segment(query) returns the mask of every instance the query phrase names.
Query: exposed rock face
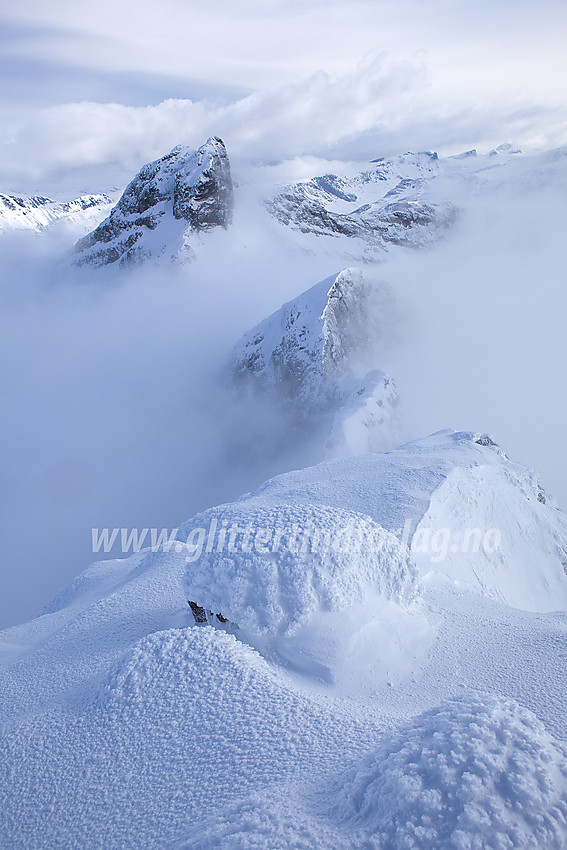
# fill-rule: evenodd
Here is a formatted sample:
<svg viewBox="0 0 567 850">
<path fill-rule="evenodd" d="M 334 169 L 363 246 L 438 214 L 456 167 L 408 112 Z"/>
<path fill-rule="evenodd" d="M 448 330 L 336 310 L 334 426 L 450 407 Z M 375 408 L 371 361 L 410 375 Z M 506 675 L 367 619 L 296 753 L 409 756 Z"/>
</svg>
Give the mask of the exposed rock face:
<svg viewBox="0 0 567 850">
<path fill-rule="evenodd" d="M 40 232 L 55 222 L 61 220 L 66 220 L 70 222 L 89 221 L 99 212 L 112 203 L 111 198 L 104 194 L 85 195 L 67 202 L 58 202 L 46 197 L 40 196 L 9 195 L 0 193 L 0 232 L 10 230 L 28 230 Z"/>
<path fill-rule="evenodd" d="M 117 262 L 121 265 L 140 263 L 150 258 L 174 257 L 182 247 L 184 236 L 189 232 L 203 232 L 218 226 L 226 228 L 231 223 L 233 188 L 227 151 L 221 139 L 213 137 L 197 150 L 177 145 L 168 155 L 144 166 L 128 186 L 109 216 L 94 231 L 78 241 L 75 247 L 77 266 L 87 263 L 97 266 Z"/>
<path fill-rule="evenodd" d="M 440 200 L 426 202 L 424 197 L 431 181 L 439 175 L 438 154 L 425 152 L 418 154 L 406 154 L 391 161 L 377 161 L 374 168 L 350 177 L 340 177 L 332 173 L 284 187 L 266 203 L 269 212 L 283 224 L 301 232 L 330 237 L 345 236 L 362 240 L 362 252 L 371 255 L 383 252 L 389 244 L 423 247 L 437 240 L 454 221 L 456 210 L 450 203 Z"/>
<path fill-rule="evenodd" d="M 246 334 L 234 348 L 232 368 L 239 386 L 251 389 L 257 397 L 266 399 L 267 405 L 279 407 L 290 434 L 317 427 L 334 432 L 327 442 L 327 449 L 332 457 L 359 452 L 382 450 L 394 446 L 397 420 L 397 392 L 393 381 L 378 370 L 366 371 L 379 342 L 389 299 L 381 286 L 367 280 L 360 269 L 345 269 L 339 275 L 324 280 L 281 308 Z"/>
</svg>

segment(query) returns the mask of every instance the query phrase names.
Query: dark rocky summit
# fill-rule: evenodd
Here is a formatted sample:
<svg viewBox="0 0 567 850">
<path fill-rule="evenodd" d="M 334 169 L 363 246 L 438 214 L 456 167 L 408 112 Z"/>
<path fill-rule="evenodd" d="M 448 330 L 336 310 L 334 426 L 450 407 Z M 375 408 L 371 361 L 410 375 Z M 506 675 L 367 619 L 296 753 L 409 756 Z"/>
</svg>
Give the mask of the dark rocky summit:
<svg viewBox="0 0 567 850">
<path fill-rule="evenodd" d="M 170 259 L 181 256 L 185 237 L 188 233 L 208 231 L 218 226 L 225 228 L 231 223 L 233 190 L 229 161 L 224 143 L 220 138 L 212 137 L 197 150 L 179 145 L 165 156 L 144 166 L 128 186 L 108 217 L 92 232 L 78 241 L 75 247 L 77 265 L 89 264 L 100 266 L 117 262 L 121 265 L 138 264 L 150 258 L 166 257 Z"/>
</svg>

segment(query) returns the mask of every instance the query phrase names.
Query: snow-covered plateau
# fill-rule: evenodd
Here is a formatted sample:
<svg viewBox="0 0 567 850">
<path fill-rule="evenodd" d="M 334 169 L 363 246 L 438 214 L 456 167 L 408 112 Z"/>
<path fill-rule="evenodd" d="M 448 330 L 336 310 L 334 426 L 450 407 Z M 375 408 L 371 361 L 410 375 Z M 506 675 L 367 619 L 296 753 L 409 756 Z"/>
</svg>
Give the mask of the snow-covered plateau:
<svg viewBox="0 0 567 850">
<path fill-rule="evenodd" d="M 149 373 L 164 381 L 160 353 L 192 351 L 192 360 L 174 363 L 162 396 L 144 406 L 134 389 L 108 396 L 117 429 L 126 410 L 169 429 L 151 438 L 173 442 L 160 499 L 184 451 L 204 457 L 201 476 L 175 493 L 188 519 L 158 545 L 96 562 L 78 574 L 32 620 L 0 631 L 0 847 L 15 850 L 54 848 L 188 848 L 439 850 L 566 849 L 567 845 L 567 517 L 536 472 L 519 462 L 504 441 L 481 430 L 438 426 L 408 440 L 403 405 L 413 405 L 407 366 L 429 381 L 427 423 L 443 415 L 444 369 L 455 361 L 447 336 L 437 370 L 431 368 L 438 312 L 454 317 L 473 300 L 480 316 L 489 295 L 480 280 L 474 292 L 442 267 L 450 282 L 437 299 L 433 272 L 409 286 L 400 279 L 426 266 L 442 243 L 457 251 L 463 229 L 477 227 L 487 196 L 503 217 L 519 197 L 540 198 L 541 186 L 567 187 L 567 150 L 526 157 L 510 146 L 445 159 L 427 151 L 305 175 L 309 165 L 267 166 L 231 168 L 223 141 L 214 136 L 198 149 L 181 146 L 142 168 L 111 210 L 111 198 L 98 194 L 68 204 L 0 195 L 0 236 L 27 226 L 41 239 L 59 215 L 99 215 L 78 220 L 48 270 L 54 299 L 63 288 L 100 317 L 99 303 L 116 306 L 115 324 L 130 358 L 132 305 L 155 316 L 155 290 L 189 308 L 183 325 L 170 312 L 155 321 L 166 348 L 142 326 L 143 345 L 133 349 Z M 435 332 L 424 339 L 402 315 L 412 292 Z M 17 550 L 42 561 L 42 553 L 29 545 L 40 510 L 18 537 Z M 527 418 L 540 390 L 522 376 L 521 399 Z M 235 317 L 215 324 L 221 276 L 231 284 L 221 307 Z M 206 390 L 179 408 L 201 367 Z M 208 437 L 185 437 L 183 414 Z M 131 498 L 135 490 L 137 459 L 128 469 Z M 115 369 L 115 349 L 111 347 L 104 374 Z M 192 350 L 176 342 L 186 335 L 197 339 Z M 126 416 L 125 442 L 136 439 Z M 120 452 L 109 451 L 107 476 Z M 164 419 L 150 419 L 156 406 L 165 410 Z M 467 333 L 455 321 L 447 333 Z M 94 417 L 98 395 L 85 414 Z"/>
</svg>

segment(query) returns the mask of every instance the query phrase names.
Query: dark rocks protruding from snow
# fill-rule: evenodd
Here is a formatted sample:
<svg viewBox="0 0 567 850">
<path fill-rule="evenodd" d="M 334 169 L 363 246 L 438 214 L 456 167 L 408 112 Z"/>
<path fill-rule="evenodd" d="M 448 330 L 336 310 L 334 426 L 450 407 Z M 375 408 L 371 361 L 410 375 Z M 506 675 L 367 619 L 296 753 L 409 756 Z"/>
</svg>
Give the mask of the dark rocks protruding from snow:
<svg viewBox="0 0 567 850">
<path fill-rule="evenodd" d="M 215 620 L 223 624 L 227 624 L 228 620 L 221 614 L 214 614 L 213 612 L 202 607 L 189 599 L 188 603 L 195 621 L 195 625 L 202 625 L 214 623 Z"/>
<path fill-rule="evenodd" d="M 499 446 L 488 434 L 483 434 L 474 441 L 479 445 L 484 446 Z"/>
<path fill-rule="evenodd" d="M 227 229 L 232 217 L 233 187 L 228 156 L 223 141 L 217 137 L 211 137 L 198 150 L 178 145 L 167 155 L 144 166 L 128 186 L 109 216 L 94 231 L 78 241 L 75 247 L 77 265 L 89 264 L 100 266 L 117 262 L 121 265 L 137 264 L 149 259 L 181 257 L 186 235 L 193 233 L 201 233 L 219 226 Z"/>
</svg>

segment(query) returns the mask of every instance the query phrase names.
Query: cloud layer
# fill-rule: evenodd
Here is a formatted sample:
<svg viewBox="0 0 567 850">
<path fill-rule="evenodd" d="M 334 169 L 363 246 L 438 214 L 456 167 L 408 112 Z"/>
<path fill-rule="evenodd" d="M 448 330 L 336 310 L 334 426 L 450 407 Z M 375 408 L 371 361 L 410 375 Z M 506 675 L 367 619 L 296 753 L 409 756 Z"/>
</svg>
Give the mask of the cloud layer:
<svg viewBox="0 0 567 850">
<path fill-rule="evenodd" d="M 268 160 L 308 155 L 366 158 L 415 147 L 451 152 L 472 146 L 491 147 L 507 139 L 525 148 L 548 147 L 567 142 L 567 113 L 562 82 L 567 75 L 567 59 L 559 36 L 567 19 L 566 6 L 549 0 L 535 10 L 527 3 L 474 4 L 444 0 L 375 3 L 359 0 L 347 5 L 326 0 L 311 0 L 305 4 L 250 0 L 234 6 L 221 2 L 210 8 L 168 0 L 158 8 L 149 2 L 112 5 L 104 0 L 95 19 L 83 7 L 61 0 L 47 11 L 42 3 L 27 0 L 6 18 L 9 36 L 1 42 L 3 66 L 9 81 L 0 103 L 4 129 L 0 142 L 0 186 L 5 190 L 42 190 L 81 182 L 85 189 L 94 189 L 97 181 L 122 183 L 142 164 L 182 142 L 197 145 L 213 132 L 224 137 L 233 156 Z M 40 73 L 45 82 L 34 89 L 29 82 Z M 90 177 L 77 171 L 93 167 Z"/>
</svg>

